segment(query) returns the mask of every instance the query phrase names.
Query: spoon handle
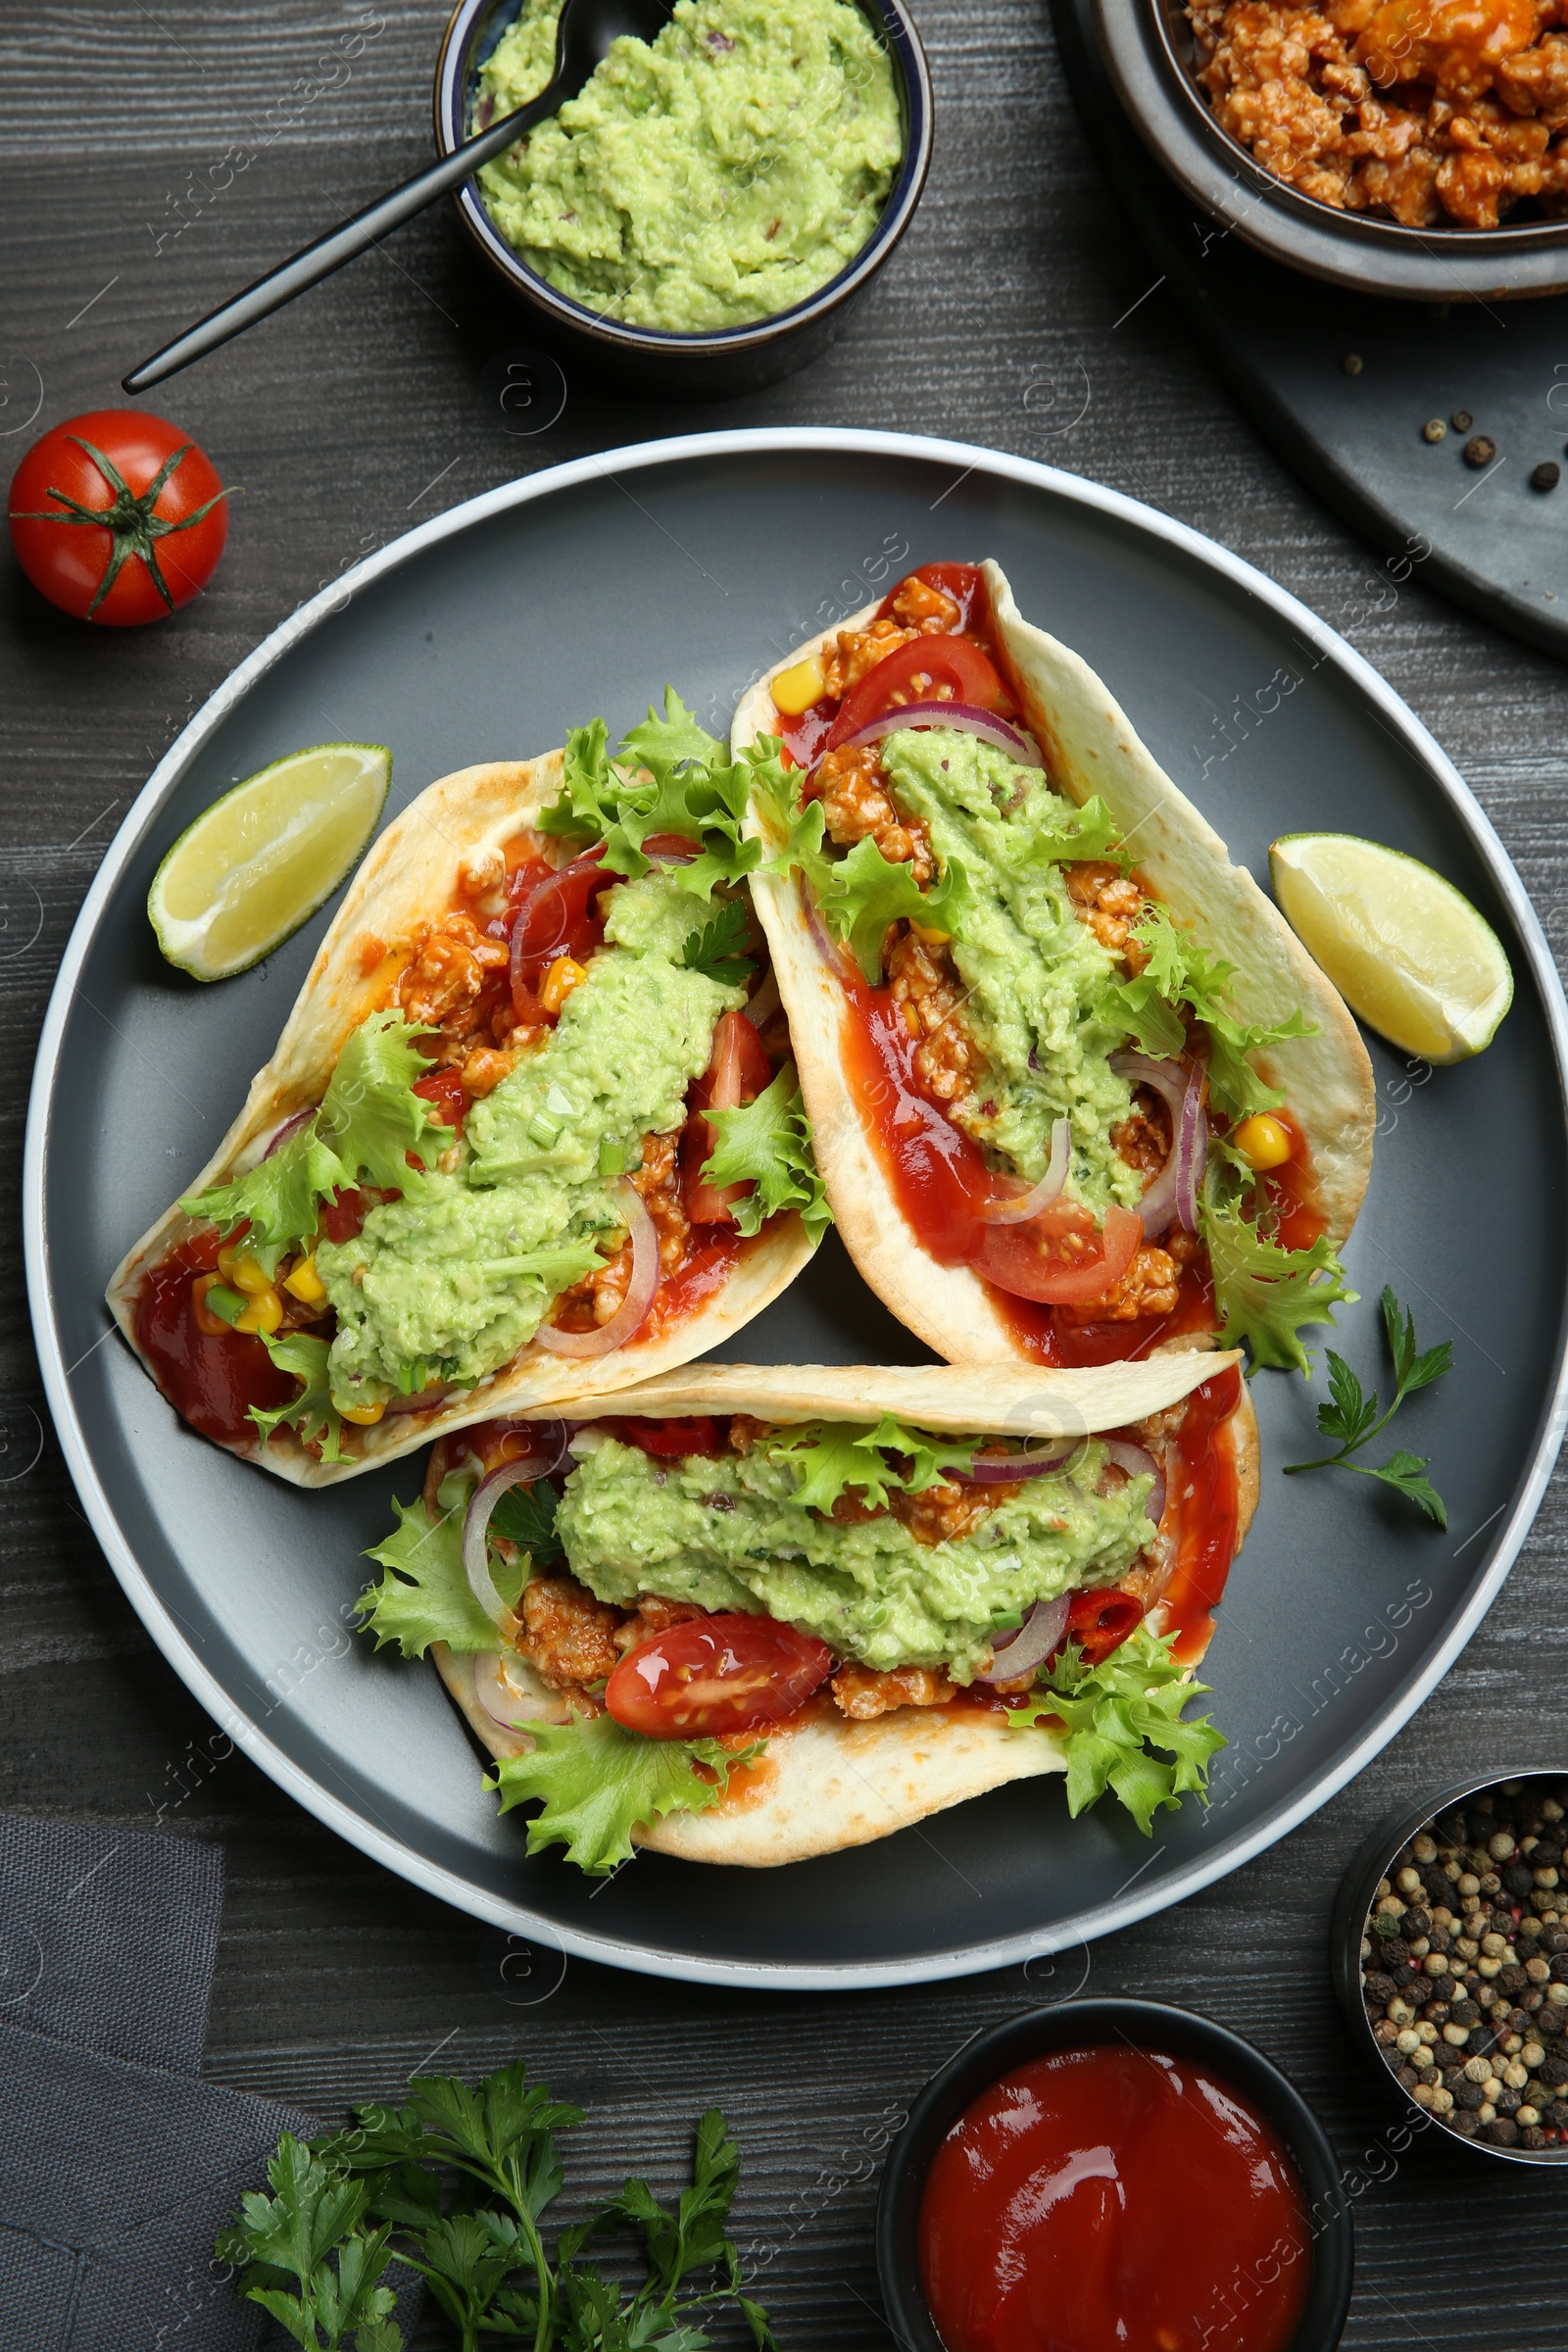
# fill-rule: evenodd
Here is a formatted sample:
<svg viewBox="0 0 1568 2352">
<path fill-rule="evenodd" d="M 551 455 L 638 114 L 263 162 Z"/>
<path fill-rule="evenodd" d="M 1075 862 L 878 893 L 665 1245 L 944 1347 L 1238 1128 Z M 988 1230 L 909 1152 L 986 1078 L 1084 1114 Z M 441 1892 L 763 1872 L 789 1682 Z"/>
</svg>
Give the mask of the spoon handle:
<svg viewBox="0 0 1568 2352">
<path fill-rule="evenodd" d="M 135 368 L 122 380 L 123 391 L 133 395 L 151 388 L 278 309 L 374 244 L 446 192 L 461 185 L 477 167 L 503 152 L 515 138 L 556 112 L 567 94 L 558 74 L 536 99 L 491 124 L 487 129 L 355 215 L 248 287 Z"/>
</svg>

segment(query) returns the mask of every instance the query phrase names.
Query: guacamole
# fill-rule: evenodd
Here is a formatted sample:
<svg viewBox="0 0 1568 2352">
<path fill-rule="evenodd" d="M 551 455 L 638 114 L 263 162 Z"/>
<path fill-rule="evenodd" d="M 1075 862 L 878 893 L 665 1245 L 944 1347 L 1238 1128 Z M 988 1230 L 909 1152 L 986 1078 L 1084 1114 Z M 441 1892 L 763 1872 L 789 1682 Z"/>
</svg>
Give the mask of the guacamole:
<svg viewBox="0 0 1568 2352">
<path fill-rule="evenodd" d="M 1073 910 L 1060 858 L 1045 854 L 1048 843 L 1059 841 L 1064 804 L 1040 769 L 1020 766 L 1004 751 L 954 729 L 935 728 L 895 732 L 882 745 L 882 765 L 901 807 L 924 820 L 943 866 L 956 858 L 976 901 L 950 949 L 966 992 L 961 1020 L 987 1062 L 983 1102 L 962 1108 L 962 1127 L 1033 1183 L 1046 1172 L 1054 1121 L 1067 1115 L 1073 1128 L 1069 1192 L 1101 1217 L 1111 1200 L 1135 1209 L 1143 1194 L 1143 1178 L 1114 1152 L 1109 1132 L 1130 1113 L 1130 1085 L 1109 1068 L 1107 1056 L 1127 1040 L 1127 1019 L 1107 994 L 1123 976 L 1115 960 Z"/>
<path fill-rule="evenodd" d="M 629 1606 L 649 1590 L 712 1610 L 763 1612 L 815 1634 L 832 1647 L 878 1671 L 905 1665 L 944 1667 L 965 1684 L 986 1661 L 995 1632 L 1017 1621 L 1034 1601 L 1078 1587 L 1110 1585 L 1125 1573 L 1152 1533 L 1144 1507 L 1152 1483 L 1146 1473 L 1103 1497 L 1095 1489 L 1107 1458 L 1103 1445 L 1090 1439 L 1063 1471 L 1019 1482 L 970 1534 L 937 1546 L 923 1545 L 890 1513 L 843 1525 L 792 1502 L 801 1470 L 761 1449 L 657 1463 L 635 1447 L 606 1437 L 567 1478 L 556 1524 L 572 1572 L 604 1601 Z"/>
<path fill-rule="evenodd" d="M 526 264 L 560 292 L 600 314 L 642 327 L 688 333 L 744 325 L 798 305 L 847 267 L 874 230 L 902 156 L 903 134 L 892 67 L 868 21 L 850 0 L 681 0 L 653 43 L 620 37 L 578 97 L 476 175 L 492 221 Z M 475 126 L 528 102 L 551 78 L 560 0 L 528 0 L 481 69 Z"/>
<path fill-rule="evenodd" d="M 708 1066 L 717 1017 L 745 1002 L 745 992 L 681 964 L 682 943 L 711 917 L 711 905 L 684 887 L 679 870 L 656 869 L 606 894 L 605 943 L 588 963 L 587 976 L 564 1003 L 558 1024 L 467 1116 L 455 1170 L 430 1173 L 411 1194 L 371 1208 L 357 1238 L 318 1248 L 316 1264 L 338 1319 L 329 1361 L 333 1394 L 343 1402 L 381 1402 L 421 1364 L 427 1377 L 468 1386 L 507 1363 L 533 1336 L 555 1297 L 590 1272 L 621 1240 L 625 1224 L 611 1195 L 616 1173 L 639 1165 L 642 1137 L 680 1126 L 688 1085 Z"/>
</svg>

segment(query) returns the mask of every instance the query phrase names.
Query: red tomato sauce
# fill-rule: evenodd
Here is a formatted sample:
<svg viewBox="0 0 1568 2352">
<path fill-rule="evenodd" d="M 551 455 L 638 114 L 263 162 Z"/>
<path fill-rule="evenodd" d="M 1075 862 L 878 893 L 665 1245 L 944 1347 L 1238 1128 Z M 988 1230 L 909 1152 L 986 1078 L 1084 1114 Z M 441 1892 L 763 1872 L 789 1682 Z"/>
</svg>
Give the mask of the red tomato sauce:
<svg viewBox="0 0 1568 2352">
<path fill-rule="evenodd" d="M 1225 1426 L 1241 1398 L 1241 1370 L 1234 1365 L 1194 1392 L 1176 1443 L 1168 1494 L 1177 1511 L 1177 1562 L 1161 1598 L 1164 1628 L 1175 1635 L 1175 1655 L 1185 1664 L 1200 1655 L 1209 1636 L 1211 1612 L 1221 1599 L 1238 1540 L 1240 1495 L 1234 1433 Z"/>
<path fill-rule="evenodd" d="M 927 2302 L 948 2352 L 1287 2352 L 1305 2299 L 1311 2265 L 1309 2221 L 1298 2179 L 1272 2127 L 1219 2076 L 1193 2059 L 1117 2045 L 1061 2050 L 1019 2066 L 972 2103 L 939 2147 L 927 2180 L 920 2216 L 920 2262 Z"/>
<path fill-rule="evenodd" d="M 190 1295 L 196 1276 L 215 1271 L 220 1245 L 216 1230 L 192 1238 L 145 1274 L 136 1305 L 136 1336 L 162 1393 L 189 1425 L 217 1443 L 237 1447 L 255 1440 L 257 1433 L 249 1408 L 269 1411 L 290 1402 L 299 1390 L 295 1378 L 274 1366 L 261 1338 L 229 1330 L 217 1337 L 200 1329 Z"/>
</svg>

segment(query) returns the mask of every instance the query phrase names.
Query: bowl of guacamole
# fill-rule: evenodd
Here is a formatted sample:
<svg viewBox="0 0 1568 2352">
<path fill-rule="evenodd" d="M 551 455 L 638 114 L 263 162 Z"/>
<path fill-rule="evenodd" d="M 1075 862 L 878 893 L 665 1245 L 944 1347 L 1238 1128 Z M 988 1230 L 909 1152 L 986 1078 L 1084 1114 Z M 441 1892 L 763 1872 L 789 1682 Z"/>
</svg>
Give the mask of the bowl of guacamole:
<svg viewBox="0 0 1568 2352">
<path fill-rule="evenodd" d="M 674 397 L 724 396 L 774 380 L 807 362 L 833 334 L 906 229 L 922 190 L 931 147 L 931 91 L 923 51 L 899 0 L 675 0 L 669 21 L 652 43 L 621 37 L 575 99 L 466 182 L 455 201 L 485 262 L 551 330 L 545 340 L 646 390 Z M 536 95 L 551 78 L 561 0 L 460 0 L 443 42 L 435 88 L 436 137 L 443 152 Z"/>
</svg>

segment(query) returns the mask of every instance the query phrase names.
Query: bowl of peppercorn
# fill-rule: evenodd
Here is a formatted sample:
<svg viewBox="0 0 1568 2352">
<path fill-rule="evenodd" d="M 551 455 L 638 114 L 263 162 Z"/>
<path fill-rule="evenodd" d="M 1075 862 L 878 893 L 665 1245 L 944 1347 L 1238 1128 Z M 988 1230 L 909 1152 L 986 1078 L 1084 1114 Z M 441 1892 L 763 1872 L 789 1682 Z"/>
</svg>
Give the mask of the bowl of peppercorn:
<svg viewBox="0 0 1568 2352">
<path fill-rule="evenodd" d="M 1332 1926 L 1331 1954 L 1337 1993 L 1350 2030 L 1400 2103 L 1448 2136 L 1514 2163 L 1568 2164 L 1568 1773 L 1521 1767 L 1449 1788 L 1382 1826 L 1364 1845 L 1342 1883 Z"/>
</svg>

